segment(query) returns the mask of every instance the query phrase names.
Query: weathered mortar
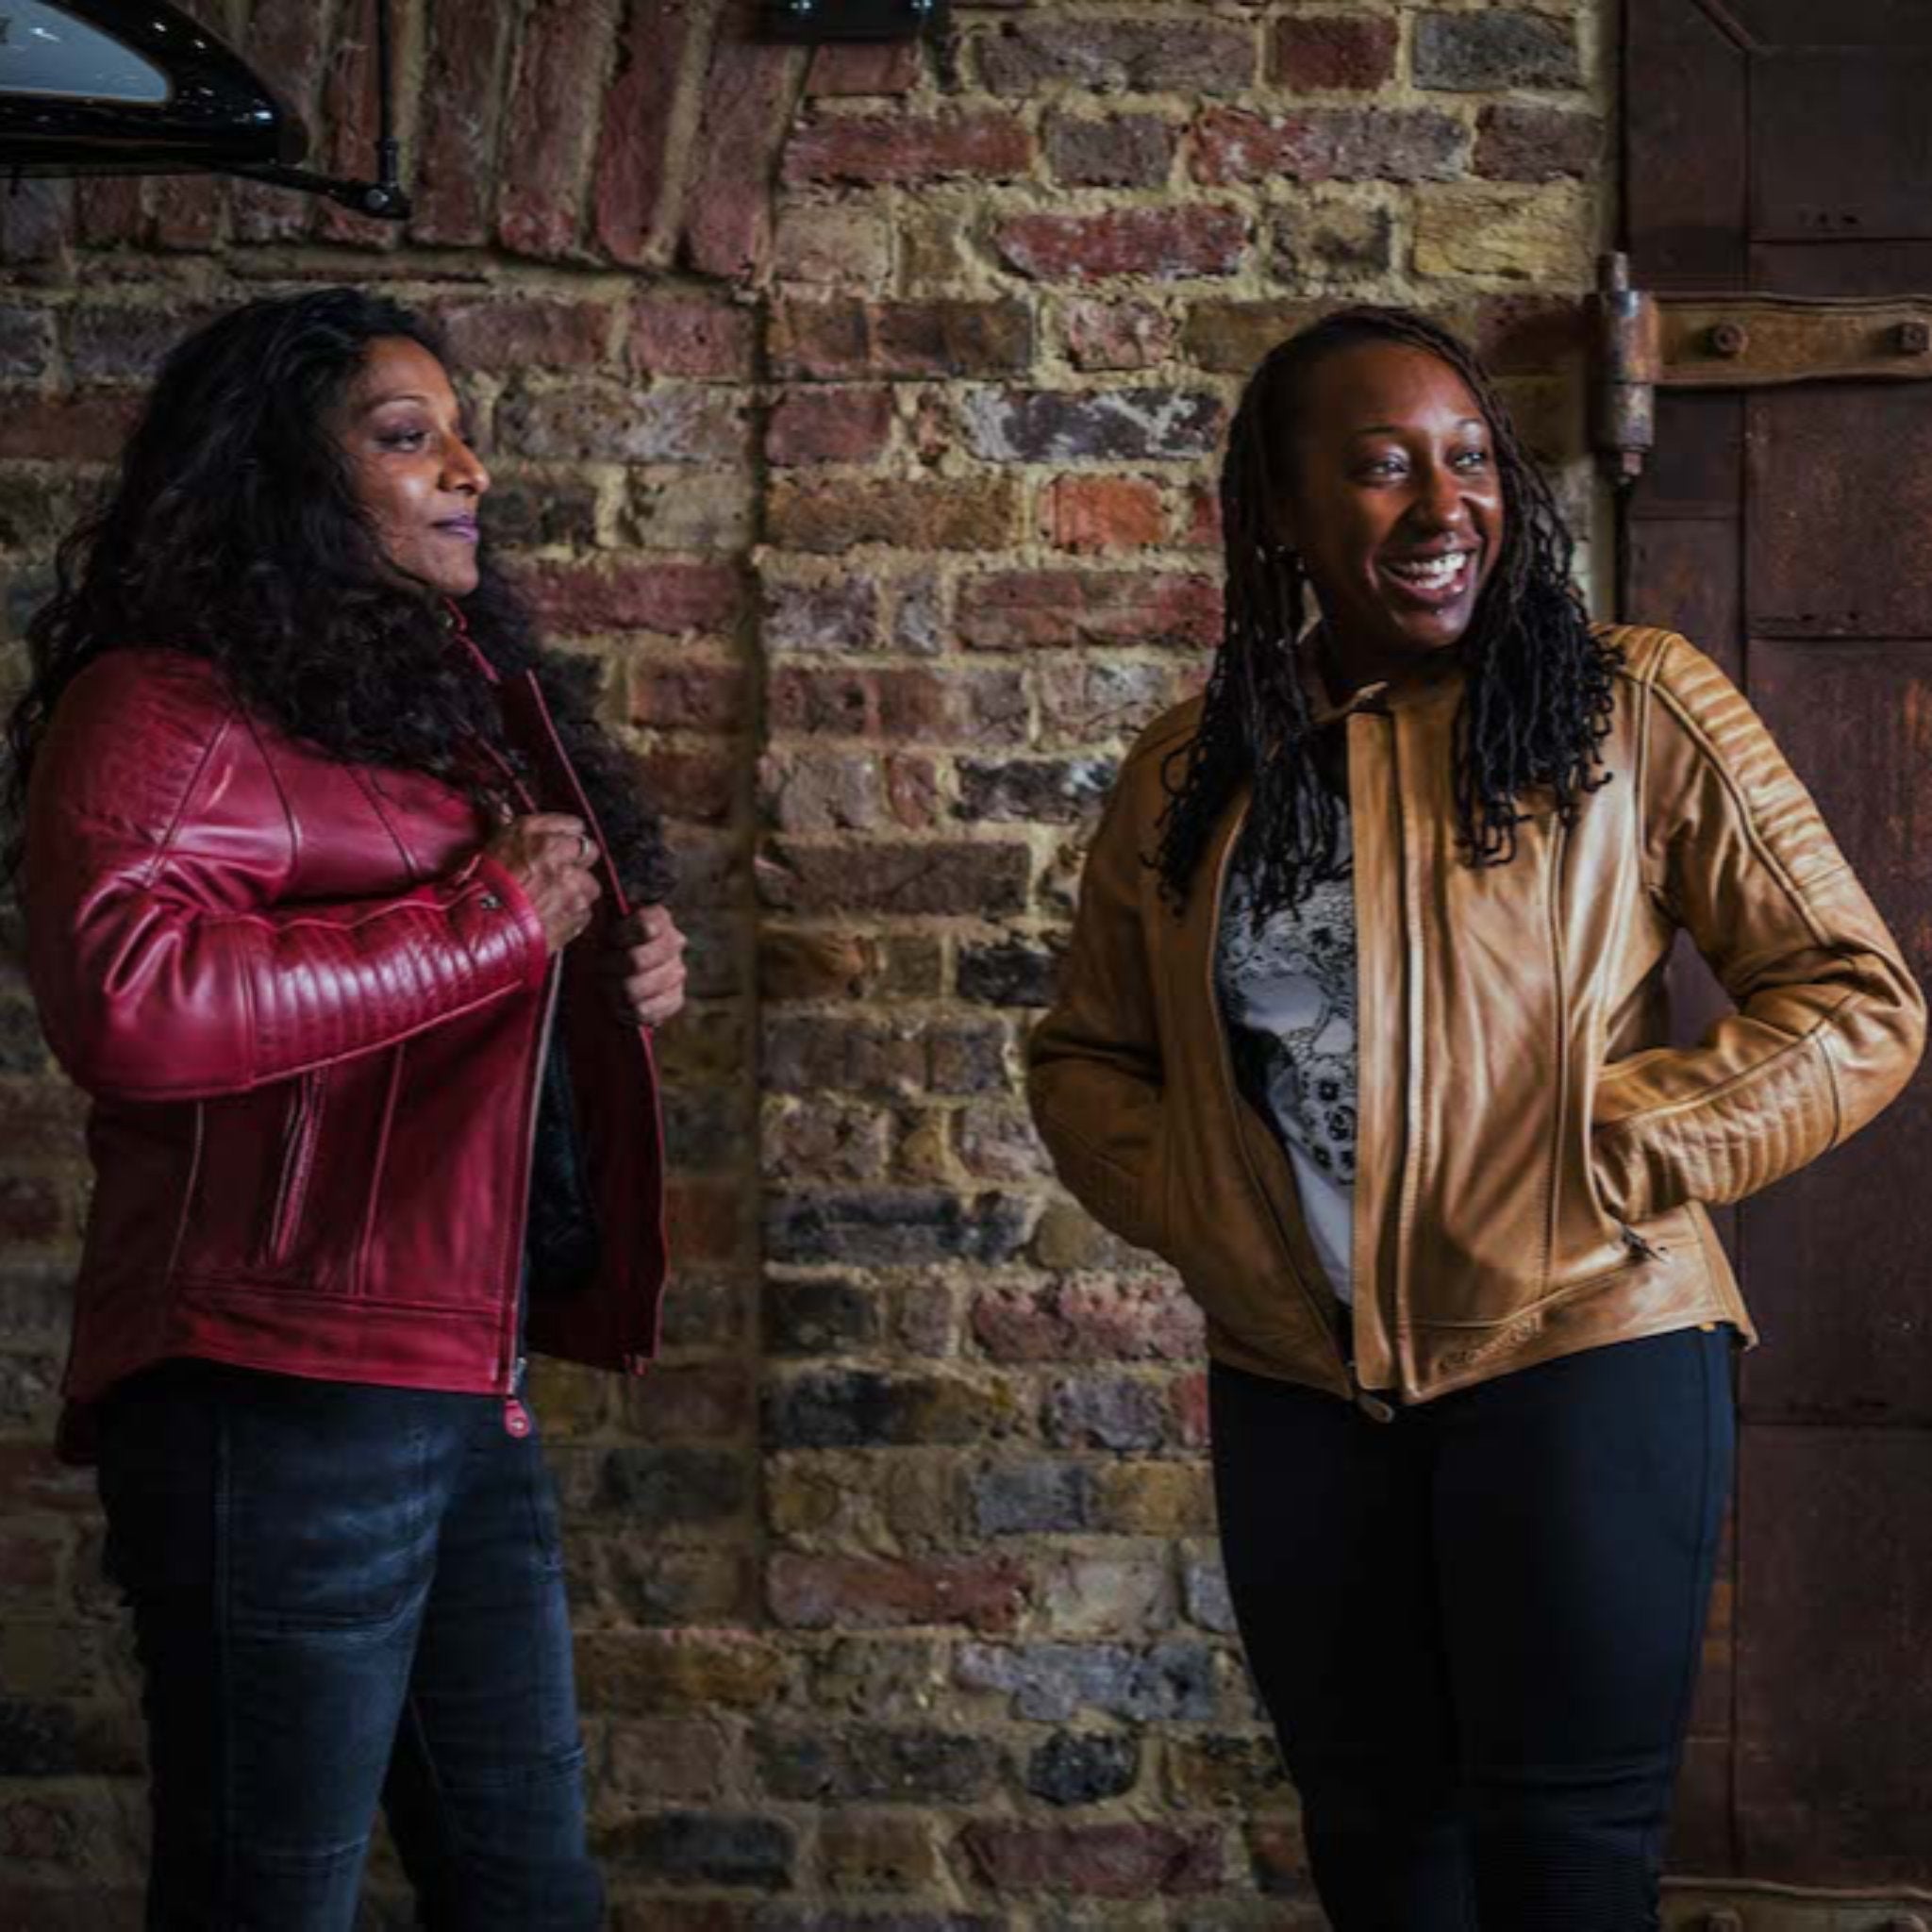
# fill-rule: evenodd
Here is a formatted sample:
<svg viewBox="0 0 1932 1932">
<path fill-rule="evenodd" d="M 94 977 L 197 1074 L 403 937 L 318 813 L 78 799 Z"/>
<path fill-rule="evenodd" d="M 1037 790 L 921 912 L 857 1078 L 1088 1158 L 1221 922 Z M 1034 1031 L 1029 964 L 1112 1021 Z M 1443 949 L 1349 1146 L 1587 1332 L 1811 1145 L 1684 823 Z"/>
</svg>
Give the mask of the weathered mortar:
<svg viewBox="0 0 1932 1932">
<path fill-rule="evenodd" d="M 1213 454 L 1244 369 L 1318 305 L 1357 295 L 1418 301 L 1475 331 L 1580 506 L 1574 309 L 1602 218 L 1605 4 L 1445 7 L 1259 0 L 1017 0 L 959 7 L 953 47 L 803 53 L 748 45 L 724 0 L 405 0 L 399 8 L 420 213 L 400 236 L 288 195 L 179 182 L 29 185 L 0 199 L 0 570 L 10 674 L 58 534 L 99 476 L 155 357 L 192 320 L 256 291 L 339 278 L 377 280 L 446 322 L 498 469 L 491 516 L 555 635 L 605 666 L 608 716 L 647 748 L 682 833 L 699 999 L 668 1034 L 681 1279 L 667 1365 L 639 1386 L 545 1373 L 537 1398 L 568 1505 L 599 1837 L 630 1932 L 1313 1924 L 1287 1793 L 1240 1668 L 1213 1552 L 1198 1324 L 1166 1274 L 1106 1239 L 1049 1183 L 1016 1091 L 1020 1040 L 1050 984 L 1093 807 L 1137 724 L 1197 683 L 1217 626 Z M 49 1070 L 16 972 L 0 983 L 0 1925 L 131 1924 L 141 1807 L 129 1647 L 103 1586 L 89 1485 L 46 1451 L 85 1178 L 76 1097 Z M 332 165 L 361 167 L 369 113 L 347 0 L 209 0 L 208 9 L 307 109 L 325 101 Z"/>
</svg>

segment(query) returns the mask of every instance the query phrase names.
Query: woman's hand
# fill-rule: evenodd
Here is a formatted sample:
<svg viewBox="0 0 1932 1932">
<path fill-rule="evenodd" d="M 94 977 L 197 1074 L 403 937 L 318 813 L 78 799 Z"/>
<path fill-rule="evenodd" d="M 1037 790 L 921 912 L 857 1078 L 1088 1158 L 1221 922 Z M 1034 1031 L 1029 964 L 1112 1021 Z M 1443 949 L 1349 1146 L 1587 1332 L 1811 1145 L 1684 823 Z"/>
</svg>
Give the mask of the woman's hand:
<svg viewBox="0 0 1932 1932">
<path fill-rule="evenodd" d="M 528 897 L 541 921 L 550 952 L 555 955 L 585 930 L 601 890 L 593 869 L 599 852 L 580 820 L 567 814 L 541 813 L 511 819 L 488 844 L 489 854 L 508 872 Z"/>
<path fill-rule="evenodd" d="M 616 927 L 605 964 L 605 978 L 615 1017 L 627 1025 L 659 1025 L 674 1016 L 684 1005 L 687 972 L 683 958 L 687 941 L 666 907 L 650 905 L 632 913 Z"/>
</svg>

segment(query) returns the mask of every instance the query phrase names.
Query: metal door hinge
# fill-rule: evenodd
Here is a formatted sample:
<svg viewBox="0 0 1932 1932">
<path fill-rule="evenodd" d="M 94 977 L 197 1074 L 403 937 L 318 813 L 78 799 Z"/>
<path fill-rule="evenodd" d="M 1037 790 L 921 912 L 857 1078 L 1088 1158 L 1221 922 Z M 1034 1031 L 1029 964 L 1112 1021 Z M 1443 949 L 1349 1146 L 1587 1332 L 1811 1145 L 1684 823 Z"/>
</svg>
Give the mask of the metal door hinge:
<svg viewBox="0 0 1932 1932">
<path fill-rule="evenodd" d="M 1609 479 L 1622 486 L 1635 482 L 1654 443 L 1655 392 L 1659 388 L 1732 389 L 1836 380 L 1932 380 L 1932 297 L 1799 297 L 1735 292 L 1650 292 L 1631 287 L 1627 256 L 1612 252 L 1600 258 L 1598 290 L 1590 299 L 1591 362 L 1591 431 L 1594 448 Z"/>
</svg>

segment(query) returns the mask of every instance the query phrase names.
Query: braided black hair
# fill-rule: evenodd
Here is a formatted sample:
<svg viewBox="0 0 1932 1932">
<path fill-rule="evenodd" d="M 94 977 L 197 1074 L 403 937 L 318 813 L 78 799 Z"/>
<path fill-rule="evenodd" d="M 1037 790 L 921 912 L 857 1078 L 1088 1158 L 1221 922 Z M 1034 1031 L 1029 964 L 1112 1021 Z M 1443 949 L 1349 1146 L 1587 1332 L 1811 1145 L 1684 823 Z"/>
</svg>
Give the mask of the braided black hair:
<svg viewBox="0 0 1932 1932">
<path fill-rule="evenodd" d="M 1225 622 L 1196 733 L 1168 758 L 1164 778 L 1170 796 L 1154 858 L 1167 901 L 1178 908 L 1222 813 L 1244 780 L 1254 783 L 1249 823 L 1256 917 L 1304 900 L 1318 880 L 1338 876 L 1341 803 L 1324 781 L 1312 754 L 1312 720 L 1296 657 L 1309 619 L 1307 575 L 1274 527 L 1291 479 L 1276 473 L 1270 455 L 1296 447 L 1308 375 L 1326 356 L 1366 343 L 1392 343 L 1436 355 L 1466 383 L 1489 425 L 1506 510 L 1502 550 L 1458 649 L 1466 678 L 1454 733 L 1455 790 L 1460 841 L 1470 864 L 1506 864 L 1515 856 L 1522 793 L 1544 787 L 1567 824 L 1587 794 L 1607 782 L 1600 748 L 1609 730 L 1620 649 L 1592 634 L 1570 573 L 1575 546 L 1544 478 L 1522 447 L 1496 391 L 1471 349 L 1448 329 L 1411 310 L 1361 307 L 1333 312 L 1276 346 L 1249 378 L 1232 425 L 1220 486 L 1225 564 Z"/>
</svg>

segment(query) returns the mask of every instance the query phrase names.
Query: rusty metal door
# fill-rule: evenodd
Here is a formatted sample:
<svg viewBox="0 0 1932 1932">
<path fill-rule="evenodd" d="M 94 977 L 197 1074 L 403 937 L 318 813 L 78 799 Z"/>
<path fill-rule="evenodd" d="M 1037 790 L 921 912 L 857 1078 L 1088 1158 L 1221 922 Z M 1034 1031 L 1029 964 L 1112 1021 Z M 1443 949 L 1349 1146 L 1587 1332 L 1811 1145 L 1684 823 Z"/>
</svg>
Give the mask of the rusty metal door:
<svg viewBox="0 0 1932 1932">
<path fill-rule="evenodd" d="M 1656 386 L 1653 446 L 1640 460 L 1642 427 L 1625 436 L 1618 575 L 1622 615 L 1680 628 L 1724 664 L 1769 723 L 1926 980 L 1932 966 L 1932 0 L 1624 0 L 1624 242 L 1648 342 L 1625 375 Z M 1866 1135 L 1730 1216 L 1727 1234 L 1767 1342 L 1740 1366 L 1742 1431 L 1732 1524 L 1680 1799 L 1670 1867 L 1709 1882 L 1674 1892 L 1673 1924 L 1859 1928 L 1932 1924 L 1932 1080 L 1924 1078 Z M 1707 1012 L 1709 993 L 1686 984 L 1686 1024 Z"/>
</svg>

